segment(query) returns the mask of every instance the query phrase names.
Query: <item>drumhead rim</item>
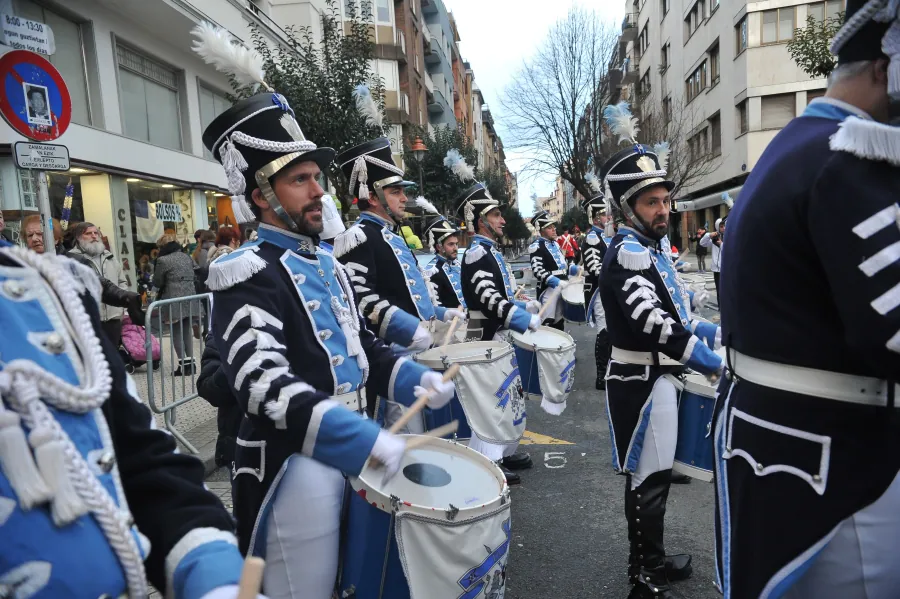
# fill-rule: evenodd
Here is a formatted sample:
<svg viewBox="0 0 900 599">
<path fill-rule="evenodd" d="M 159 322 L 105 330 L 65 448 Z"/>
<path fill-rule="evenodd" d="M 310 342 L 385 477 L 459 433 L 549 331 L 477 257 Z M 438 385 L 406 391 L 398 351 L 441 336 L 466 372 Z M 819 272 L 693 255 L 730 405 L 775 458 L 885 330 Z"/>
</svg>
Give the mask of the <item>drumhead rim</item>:
<svg viewBox="0 0 900 599">
<path fill-rule="evenodd" d="M 568 345 L 557 346 L 553 347 L 539 347 L 534 344 L 526 342 L 523 338 L 527 333 L 519 333 L 515 331 L 510 331 L 510 337 L 515 345 L 523 349 L 532 350 L 536 349 L 540 350 L 563 351 L 573 348 L 576 344 L 573 337 L 567 333 L 551 327 L 545 326 L 540 326 L 537 331 L 549 332 L 556 336 L 560 336 L 565 335 L 570 341 Z"/>
<path fill-rule="evenodd" d="M 447 364 L 476 364 L 494 360 L 505 357 L 514 350 L 508 342 L 496 340 L 489 340 L 485 341 L 473 341 L 453 344 L 436 348 L 432 348 L 419 353 L 414 356 L 415 361 L 435 370 L 447 370 L 439 351 L 457 351 L 449 348 L 463 348 L 467 345 L 469 350 L 476 351 L 472 344 L 478 344 L 484 348 L 476 354 L 456 357 L 447 355 Z M 484 354 L 488 348 L 493 349 L 490 359 Z M 425 355 L 429 352 L 438 353 L 437 357 Z"/>
</svg>

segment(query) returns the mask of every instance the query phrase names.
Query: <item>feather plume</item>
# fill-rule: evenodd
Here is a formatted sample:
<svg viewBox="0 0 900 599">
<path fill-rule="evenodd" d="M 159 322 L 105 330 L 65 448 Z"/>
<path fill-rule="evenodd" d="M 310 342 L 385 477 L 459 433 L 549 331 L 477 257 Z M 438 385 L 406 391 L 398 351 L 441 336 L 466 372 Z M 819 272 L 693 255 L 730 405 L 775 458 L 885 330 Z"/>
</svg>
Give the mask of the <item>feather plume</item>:
<svg viewBox="0 0 900 599">
<path fill-rule="evenodd" d="M 723 192 L 721 196 L 722 201 L 728 208 L 730 211 L 733 207 L 734 201 L 728 193 L 729 192 Z"/>
<path fill-rule="evenodd" d="M 639 133 L 638 120 L 633 115 L 627 102 L 623 101 L 613 105 L 609 105 L 603 110 L 603 115 L 612 133 L 620 137 L 620 143 L 637 143 L 636 138 L 638 131 Z"/>
<path fill-rule="evenodd" d="M 360 84 L 354 89 L 353 94 L 358 112 L 365 118 L 367 126 L 372 127 L 382 127 L 383 119 L 381 112 L 376 104 L 368 86 L 364 84 Z"/>
<path fill-rule="evenodd" d="M 590 188 L 597 194 L 602 193 L 602 187 L 600 182 L 596 175 L 592 172 L 588 172 L 585 176 L 586 181 Z"/>
<path fill-rule="evenodd" d="M 451 148 L 447 153 L 443 162 L 445 167 L 455 174 L 463 182 L 474 180 L 475 176 L 473 168 L 467 164 L 457 149 Z"/>
<path fill-rule="evenodd" d="M 194 41 L 192 48 L 205 62 L 212 65 L 221 72 L 232 75 L 240 85 L 256 86 L 261 85 L 270 90 L 264 79 L 264 61 L 261 55 L 254 50 L 245 47 L 234 39 L 228 31 L 217 27 L 207 22 L 203 22 L 195 27 L 191 33 L 198 39 Z"/>
<path fill-rule="evenodd" d="M 658 143 L 653 146 L 653 151 L 657 156 L 661 170 L 667 170 L 670 151 L 670 145 L 668 141 L 664 141 Z"/>
<path fill-rule="evenodd" d="M 427 212 L 435 214 L 439 214 L 439 212 L 435 206 L 425 198 L 422 196 L 418 196 L 415 200 L 416 205 L 422 208 Z"/>
</svg>

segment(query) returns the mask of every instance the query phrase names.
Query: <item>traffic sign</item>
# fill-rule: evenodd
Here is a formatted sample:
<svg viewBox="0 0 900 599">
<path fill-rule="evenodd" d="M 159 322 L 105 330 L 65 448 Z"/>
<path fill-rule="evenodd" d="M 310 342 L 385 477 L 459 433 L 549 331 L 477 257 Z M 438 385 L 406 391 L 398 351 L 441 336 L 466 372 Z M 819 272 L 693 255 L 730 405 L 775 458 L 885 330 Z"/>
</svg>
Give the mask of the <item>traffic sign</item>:
<svg viewBox="0 0 900 599">
<path fill-rule="evenodd" d="M 36 141 L 51 141 L 60 137 L 67 129 L 71 120 L 71 99 L 63 78 L 54 66 L 45 58 L 35 53 L 23 50 L 13 50 L 0 57 L 0 113 L 10 126 L 22 135 Z"/>
<path fill-rule="evenodd" d="M 15 49 L 27 50 L 50 56 L 55 53 L 55 41 L 50 27 L 46 24 L 10 14 L 0 12 L 0 27 L 2 27 L 2 42 Z"/>
<path fill-rule="evenodd" d="M 36 169 L 48 171 L 67 171 L 70 167 L 68 147 L 62 145 L 31 143 L 33 142 L 18 142 L 14 144 L 15 150 L 15 163 L 19 168 L 28 169 Z"/>
</svg>

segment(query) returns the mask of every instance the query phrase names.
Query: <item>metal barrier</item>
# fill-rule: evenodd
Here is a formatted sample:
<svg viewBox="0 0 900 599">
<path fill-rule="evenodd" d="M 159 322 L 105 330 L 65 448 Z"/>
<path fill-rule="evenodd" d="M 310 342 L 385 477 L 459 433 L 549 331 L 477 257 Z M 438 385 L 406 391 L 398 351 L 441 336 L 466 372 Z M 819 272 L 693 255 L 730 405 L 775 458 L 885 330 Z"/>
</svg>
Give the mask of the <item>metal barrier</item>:
<svg viewBox="0 0 900 599">
<path fill-rule="evenodd" d="M 146 336 L 145 343 L 147 366 L 148 403 L 154 413 L 163 415 L 165 426 L 192 454 L 200 453 L 175 426 L 176 418 L 176 408 L 199 397 L 196 387 L 209 319 L 212 295 L 207 293 L 151 302 L 147 310 L 145 329 Z M 153 358 L 151 333 L 157 336 L 160 342 L 160 360 L 155 362 Z M 199 332 L 199 344 L 195 344 L 195 332 Z"/>
</svg>

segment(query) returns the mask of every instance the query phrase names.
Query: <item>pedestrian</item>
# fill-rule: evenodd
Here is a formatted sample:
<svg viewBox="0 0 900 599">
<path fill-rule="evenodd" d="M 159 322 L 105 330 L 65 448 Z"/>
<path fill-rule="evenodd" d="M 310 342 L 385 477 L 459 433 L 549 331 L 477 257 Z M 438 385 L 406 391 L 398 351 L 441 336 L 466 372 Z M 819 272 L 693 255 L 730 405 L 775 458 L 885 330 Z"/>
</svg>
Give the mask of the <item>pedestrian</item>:
<svg viewBox="0 0 900 599">
<path fill-rule="evenodd" d="M 201 368 L 197 380 L 197 393 L 217 409 L 217 438 L 214 456 L 216 467 L 231 466 L 234 461 L 236 443 L 243 414 L 222 366 L 221 359 L 213 334 L 211 332 L 206 338 L 206 344 L 201 359 Z"/>
<path fill-rule="evenodd" d="M 695 252 L 698 262 L 698 272 L 702 273 L 706 272 L 706 265 L 707 247 L 703 246 L 700 242 L 706 234 L 705 228 L 701 227 L 698 230 L 694 239 L 696 242 Z"/>
<path fill-rule="evenodd" d="M 6 224 L 4 216 L 2 210 L 0 210 L 0 237 L 8 242 L 13 242 L 11 231 L 6 228 Z"/>
<path fill-rule="evenodd" d="M 99 278 L 106 279 L 122 290 L 129 292 L 127 279 L 120 263 L 111 252 L 107 250 L 102 240 L 100 231 L 92 222 L 79 222 L 72 233 L 76 245 L 68 252 L 68 256 L 91 266 Z M 122 319 L 125 311 L 116 304 L 100 303 L 100 313 L 103 330 L 117 348 L 121 340 Z M 133 303 L 137 301 L 133 296 L 129 299 Z"/>
<path fill-rule="evenodd" d="M 530 224 L 539 237 L 529 246 L 530 265 L 537 281 L 536 294 L 542 305 L 547 304 L 543 324 L 559 330 L 564 330 L 563 303 L 560 295 L 552 290 L 560 286 L 565 287 L 570 276 L 575 276 L 579 269 L 578 265 L 574 263 L 569 264 L 557 242 L 556 222 L 547 211 L 541 210 L 532 217 Z"/>
<path fill-rule="evenodd" d="M 41 222 L 41 217 L 38 215 L 31 215 L 22 220 L 20 240 L 24 238 L 26 247 L 31 250 L 39 254 L 45 254 L 43 230 Z"/>
<path fill-rule="evenodd" d="M 156 301 L 190 296 L 195 294 L 194 264 L 192 258 L 185 253 L 173 234 L 164 234 L 157 242 L 159 252 L 153 278 L 153 284 L 158 290 Z M 199 321 L 200 311 L 196 302 L 191 305 L 163 306 L 160 310 L 161 324 L 170 326 L 172 343 L 179 362 L 172 376 L 185 376 L 194 374 L 195 365 L 193 357 L 194 351 L 192 335 L 192 325 Z"/>
<path fill-rule="evenodd" d="M 208 250 L 207 265 L 215 259 L 236 249 L 241 246 L 241 233 L 239 228 L 230 226 L 222 226 L 217 230 L 214 246 Z"/>
<path fill-rule="evenodd" d="M 556 238 L 556 242 L 561 249 L 567 263 L 571 263 L 574 259 L 576 248 L 576 243 L 568 228 L 564 229 L 564 233 Z"/>
<path fill-rule="evenodd" d="M 193 251 L 191 256 L 195 263 L 198 269 L 205 270 L 207 266 L 208 254 L 211 248 L 215 246 L 216 235 L 213 231 L 207 230 L 200 230 L 198 236 L 197 243 Z"/>
<path fill-rule="evenodd" d="M 725 231 L 725 218 L 720 218 L 715 221 L 715 229 L 705 234 L 700 241 L 700 245 L 711 250 L 712 260 L 711 269 L 713 274 L 717 297 L 717 300 L 721 306 L 721 298 L 719 295 L 719 289 L 722 249 L 724 241 Z"/>
<path fill-rule="evenodd" d="M 720 307 L 730 373 L 718 387 L 713 434 L 716 471 L 716 552 L 721 593 L 732 599 L 767 597 L 895 599 L 900 585 L 897 556 L 900 551 L 900 417 L 900 215 L 896 183 L 900 177 L 900 129 L 894 126 L 898 93 L 897 10 L 884 1 L 847 0 L 843 25 L 834 36 L 830 49 L 838 58 L 824 97 L 814 99 L 769 142 L 746 181 L 730 215 Z"/>
</svg>

